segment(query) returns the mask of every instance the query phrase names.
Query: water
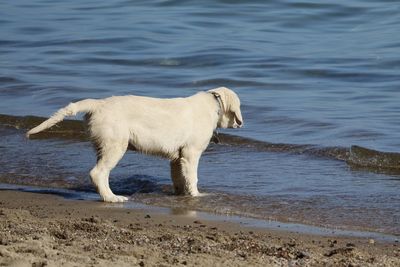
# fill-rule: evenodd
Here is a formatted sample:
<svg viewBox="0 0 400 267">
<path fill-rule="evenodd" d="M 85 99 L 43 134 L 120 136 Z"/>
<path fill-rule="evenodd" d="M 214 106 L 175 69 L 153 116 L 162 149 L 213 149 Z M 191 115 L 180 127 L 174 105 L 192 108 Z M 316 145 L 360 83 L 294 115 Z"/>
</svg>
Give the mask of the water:
<svg viewBox="0 0 400 267">
<path fill-rule="evenodd" d="M 79 123 L 63 124 L 58 133 L 51 133 L 29 142 L 24 137 L 24 132 L 41 120 L 25 115 L 46 117 L 69 102 L 87 98 L 99 98 L 115 95 L 133 94 L 163 97 L 188 96 L 198 91 L 220 86 L 230 87 L 240 95 L 245 123 L 244 129 L 224 131 L 221 145 L 212 144 L 200 161 L 200 190 L 210 193 L 207 197 L 193 199 L 171 196 L 168 161 L 129 152 L 111 175 L 114 191 L 130 195 L 134 200 L 149 204 L 191 208 L 196 210 L 348 229 L 360 229 L 400 235 L 400 142 L 398 137 L 400 108 L 400 38 L 400 5 L 395 1 L 338 1 L 331 3 L 320 1 L 143 1 L 71 1 L 55 4 L 50 1 L 2 1 L 0 9 L 0 113 L 9 115 L 0 117 L 0 182 L 5 183 L 76 189 L 84 192 L 93 191 L 87 174 L 96 159 Z"/>
</svg>

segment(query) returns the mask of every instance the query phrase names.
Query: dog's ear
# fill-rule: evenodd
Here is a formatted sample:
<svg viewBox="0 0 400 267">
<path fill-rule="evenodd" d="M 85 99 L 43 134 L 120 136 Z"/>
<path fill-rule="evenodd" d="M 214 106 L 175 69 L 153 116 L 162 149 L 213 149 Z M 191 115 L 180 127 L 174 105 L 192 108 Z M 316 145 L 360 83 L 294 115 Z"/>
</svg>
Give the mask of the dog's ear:
<svg viewBox="0 0 400 267">
<path fill-rule="evenodd" d="M 234 119 L 236 123 L 241 128 L 243 124 L 243 120 L 240 108 L 240 101 L 237 95 L 232 91 L 226 88 L 225 87 L 221 94 L 223 95 L 221 98 L 224 103 L 225 108 L 226 107 L 225 111 L 231 113 L 233 113 Z"/>
<path fill-rule="evenodd" d="M 243 125 L 243 120 L 242 115 L 240 109 L 234 111 L 235 121 L 239 127 L 242 127 Z"/>
</svg>

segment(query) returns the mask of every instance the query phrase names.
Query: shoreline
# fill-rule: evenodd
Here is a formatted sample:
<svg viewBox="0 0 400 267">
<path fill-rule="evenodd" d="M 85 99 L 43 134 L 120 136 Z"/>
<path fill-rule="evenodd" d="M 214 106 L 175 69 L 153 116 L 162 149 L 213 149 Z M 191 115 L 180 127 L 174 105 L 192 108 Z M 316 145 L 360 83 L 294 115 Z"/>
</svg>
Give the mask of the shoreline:
<svg viewBox="0 0 400 267">
<path fill-rule="evenodd" d="M 400 236 L 388 233 L 356 229 L 331 228 L 328 226 L 320 226 L 310 225 L 298 222 L 294 222 L 273 220 L 267 220 L 256 218 L 237 215 L 226 215 L 204 211 L 189 210 L 185 209 L 160 206 L 151 206 L 151 205 L 134 202 L 125 202 L 122 208 L 125 209 L 136 209 L 153 214 L 160 214 L 170 216 L 178 216 L 185 217 L 213 222 L 220 222 L 236 224 L 246 228 L 257 229 L 259 230 L 289 232 L 300 234 L 322 236 L 334 238 L 336 237 L 361 238 L 373 239 L 379 241 L 390 243 L 396 243 L 400 242 Z"/>
<path fill-rule="evenodd" d="M 244 216 L 233 214 L 225 214 L 203 211 L 199 211 L 180 207 L 164 206 L 160 206 L 142 203 L 131 198 L 128 202 L 120 203 L 105 203 L 103 204 L 117 209 L 120 208 L 130 210 L 140 210 L 146 213 L 188 217 L 210 221 L 214 221 L 235 223 L 248 228 L 283 231 L 331 237 L 344 237 L 367 238 L 385 242 L 400 242 L 400 236 L 392 233 L 381 232 L 370 229 L 359 229 L 352 227 L 348 228 L 338 227 L 332 227 L 324 225 L 316 225 L 299 222 L 271 219 L 264 219 L 248 216 Z M 5 190 L 32 193 L 45 194 L 57 196 L 65 200 L 75 200 L 101 202 L 101 200 L 98 194 L 94 192 L 77 191 L 73 189 L 45 187 L 40 186 L 9 184 L 0 183 L 0 192 Z"/>
<path fill-rule="evenodd" d="M 91 200 L 69 200 L 55 195 L 7 190 L 1 190 L 0 195 L 0 265 L 11 266 L 54 266 L 58 265 L 105 266 L 111 264 L 122 266 L 173 266 L 177 265 L 198 266 L 279 266 L 291 264 L 295 266 L 318 266 L 322 265 L 343 266 L 353 265 L 368 266 L 400 266 L 400 243 L 351 236 L 326 236 L 314 234 L 299 233 L 282 230 L 252 227 L 235 222 L 212 220 L 195 217 L 168 214 L 161 212 L 150 212 L 142 209 L 121 207 Z"/>
</svg>

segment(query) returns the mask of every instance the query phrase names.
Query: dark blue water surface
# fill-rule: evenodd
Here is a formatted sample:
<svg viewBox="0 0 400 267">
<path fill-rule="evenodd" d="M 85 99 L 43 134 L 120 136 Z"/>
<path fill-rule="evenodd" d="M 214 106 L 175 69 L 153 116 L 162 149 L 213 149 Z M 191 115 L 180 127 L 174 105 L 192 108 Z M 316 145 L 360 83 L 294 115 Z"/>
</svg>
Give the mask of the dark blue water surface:
<svg viewBox="0 0 400 267">
<path fill-rule="evenodd" d="M 71 0 L 63 2 L 18 0 L 0 2 L 0 113 L 16 117 L 30 115 L 47 117 L 54 111 L 70 102 L 86 98 L 99 98 L 115 95 L 134 94 L 161 97 L 187 96 L 199 91 L 225 85 L 236 91 L 241 97 L 245 128 L 228 133 L 262 142 L 240 145 L 233 143 L 211 146 L 202 159 L 200 167 L 200 187 L 212 195 L 195 201 L 170 196 L 168 162 L 136 154 L 128 154 L 113 173 L 114 188 L 140 201 L 157 205 L 185 206 L 195 209 L 332 226 L 364 229 L 400 234 L 400 166 L 390 158 L 390 169 L 381 170 L 383 158 L 376 159 L 368 153 L 350 154 L 353 145 L 382 151 L 391 157 L 400 151 L 400 2 L 376 0 L 316 1 L 126 1 L 112 0 L 104 2 Z M 27 141 L 23 136 L 26 129 L 16 124 L 3 122 L 0 126 L 0 182 L 93 190 L 86 174 L 96 161 L 88 143 L 74 140 L 47 139 Z M 257 149 L 263 142 L 291 144 L 284 149 Z M 295 146 L 311 145 L 315 150 L 312 154 Z M 367 162 L 361 169 L 348 162 L 354 163 Z M 343 149 L 344 156 L 334 154 Z"/>
</svg>

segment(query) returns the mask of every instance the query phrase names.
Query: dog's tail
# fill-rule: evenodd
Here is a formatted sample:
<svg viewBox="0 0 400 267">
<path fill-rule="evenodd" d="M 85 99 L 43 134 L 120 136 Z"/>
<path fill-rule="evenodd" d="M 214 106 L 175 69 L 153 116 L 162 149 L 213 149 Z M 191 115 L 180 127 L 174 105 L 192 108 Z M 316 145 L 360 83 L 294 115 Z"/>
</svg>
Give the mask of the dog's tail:
<svg viewBox="0 0 400 267">
<path fill-rule="evenodd" d="M 39 133 L 40 132 L 51 127 L 57 123 L 61 121 L 67 116 L 74 116 L 81 111 L 86 113 L 91 112 L 96 109 L 96 108 L 101 102 L 101 100 L 91 99 L 86 99 L 84 100 L 73 103 L 71 103 L 65 107 L 60 109 L 56 112 L 48 119 L 37 126 L 28 131 L 26 135 L 28 137 L 33 134 Z"/>
</svg>

